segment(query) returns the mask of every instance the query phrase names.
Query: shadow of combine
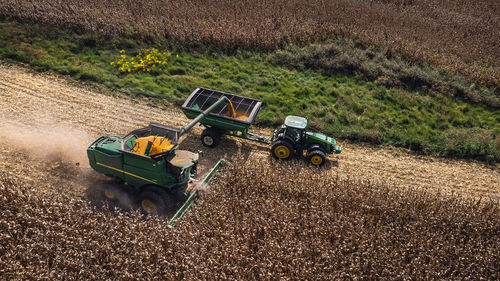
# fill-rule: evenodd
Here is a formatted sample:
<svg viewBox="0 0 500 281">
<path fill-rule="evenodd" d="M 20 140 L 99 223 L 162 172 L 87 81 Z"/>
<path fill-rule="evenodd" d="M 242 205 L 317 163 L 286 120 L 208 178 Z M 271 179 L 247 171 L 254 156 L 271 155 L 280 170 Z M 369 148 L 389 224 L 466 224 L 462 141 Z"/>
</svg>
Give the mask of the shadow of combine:
<svg viewBox="0 0 500 281">
<path fill-rule="evenodd" d="M 134 212 L 142 213 L 138 202 L 139 194 L 137 190 L 122 181 L 108 177 L 99 173 L 90 170 L 86 176 L 86 188 L 82 199 L 88 202 L 93 209 L 98 212 L 104 212 L 113 214 L 118 212 L 124 214 Z M 168 219 L 174 216 L 177 211 L 179 210 L 189 197 L 189 193 L 181 191 L 168 193 L 170 203 L 166 211 L 161 217 L 162 218 Z M 113 197 L 106 196 L 106 189 L 111 186 L 114 187 Z M 147 216 L 143 214 L 145 218 Z"/>
<path fill-rule="evenodd" d="M 115 180 L 107 178 L 103 178 L 99 176 L 99 179 L 96 178 L 88 183 L 88 187 L 85 192 L 84 198 L 97 212 L 102 212 L 110 210 L 124 213 L 135 212 L 141 212 L 140 206 L 138 201 L 139 195 L 135 189 L 125 183 Z M 168 218 L 172 217 L 188 198 L 189 194 L 182 192 L 169 193 L 169 198 L 171 203 L 167 208 L 166 212 L 162 215 Z M 114 189 L 113 197 L 106 196 L 106 188 L 111 185 L 117 188 Z"/>
</svg>

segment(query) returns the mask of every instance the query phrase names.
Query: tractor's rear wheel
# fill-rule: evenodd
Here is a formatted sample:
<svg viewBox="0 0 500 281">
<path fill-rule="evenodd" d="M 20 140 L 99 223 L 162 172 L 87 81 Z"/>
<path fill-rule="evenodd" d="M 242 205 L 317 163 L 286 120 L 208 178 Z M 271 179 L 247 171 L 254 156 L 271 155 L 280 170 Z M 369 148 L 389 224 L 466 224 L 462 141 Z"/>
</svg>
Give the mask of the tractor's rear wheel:
<svg viewBox="0 0 500 281">
<path fill-rule="evenodd" d="M 151 215 L 164 216 L 169 208 L 172 204 L 172 200 L 167 192 L 159 188 L 149 188 L 142 191 L 139 195 L 138 205 L 142 213 L 146 215 Z"/>
<path fill-rule="evenodd" d="M 207 128 L 202 132 L 201 137 L 201 141 L 204 146 L 214 148 L 212 147 L 216 147 L 219 144 L 221 136 L 220 132 L 217 129 L 213 128 Z"/>
<path fill-rule="evenodd" d="M 326 156 L 324 152 L 318 149 L 314 150 L 312 150 L 308 152 L 307 157 L 308 162 L 313 165 L 318 166 L 323 166 L 326 161 Z"/>
<path fill-rule="evenodd" d="M 271 153 L 275 158 L 283 160 L 289 160 L 293 155 L 293 147 L 291 143 L 285 140 L 277 140 L 273 145 L 271 149 Z"/>
</svg>

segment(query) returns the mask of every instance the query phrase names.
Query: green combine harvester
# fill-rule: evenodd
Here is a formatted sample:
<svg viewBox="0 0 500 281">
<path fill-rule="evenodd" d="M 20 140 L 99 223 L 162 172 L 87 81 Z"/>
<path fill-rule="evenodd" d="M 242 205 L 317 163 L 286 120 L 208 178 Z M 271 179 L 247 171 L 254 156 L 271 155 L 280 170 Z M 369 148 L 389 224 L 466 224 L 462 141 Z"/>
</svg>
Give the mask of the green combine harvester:
<svg viewBox="0 0 500 281">
<path fill-rule="evenodd" d="M 230 102 L 220 105 L 199 122 L 206 127 L 201 136 L 201 142 L 208 147 L 214 147 L 218 145 L 222 136 L 227 135 L 267 144 L 272 144 L 271 153 L 276 159 L 287 160 L 291 159 L 295 155 L 303 155 L 305 150 L 307 160 L 311 165 L 320 166 L 326 163 L 326 154 L 337 154 L 341 152 L 341 146 L 338 146 L 335 139 L 320 133 L 306 132 L 307 119 L 303 117 L 293 116 L 287 116 L 283 125 L 274 131 L 272 138 L 270 140 L 250 132 L 249 128 L 254 121 L 262 105 L 261 101 L 254 99 L 221 92 L 204 88 L 197 88 L 188 98 L 182 106 L 182 110 L 188 118 L 193 119 L 204 110 L 210 107 L 214 104 L 222 97 L 226 97 Z"/>
<path fill-rule="evenodd" d="M 188 124 L 180 129 L 154 123 L 150 123 L 147 127 L 135 130 L 123 137 L 111 136 L 102 136 L 95 140 L 87 149 L 90 166 L 96 171 L 116 179 L 120 184 L 106 184 L 103 189 L 104 195 L 111 200 L 116 200 L 118 196 L 127 190 L 136 201 L 142 212 L 146 214 L 154 214 L 163 215 L 172 211 L 173 201 L 176 196 L 184 192 L 190 179 L 195 173 L 199 157 L 198 153 L 178 149 L 178 140 L 209 113 L 225 102 L 227 98 L 221 97 L 197 116 Z M 216 169 L 212 169 L 208 176 L 202 182 L 206 182 L 211 178 Z M 192 196 L 189 196 L 187 203 L 191 203 Z M 219 162 L 215 168 L 219 168 Z M 184 205 L 182 209 L 188 209 Z"/>
</svg>

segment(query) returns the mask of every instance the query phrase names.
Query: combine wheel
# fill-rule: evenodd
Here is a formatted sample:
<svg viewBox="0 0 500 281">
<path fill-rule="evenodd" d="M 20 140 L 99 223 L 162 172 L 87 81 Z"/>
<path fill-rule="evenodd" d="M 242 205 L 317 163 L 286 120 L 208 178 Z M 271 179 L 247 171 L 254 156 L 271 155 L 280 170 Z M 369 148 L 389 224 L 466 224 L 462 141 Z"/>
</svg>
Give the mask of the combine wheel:
<svg viewBox="0 0 500 281">
<path fill-rule="evenodd" d="M 214 148 L 212 147 L 216 147 L 219 144 L 221 135 L 219 131 L 217 129 L 213 128 L 207 128 L 202 132 L 201 137 L 201 141 L 204 146 Z"/>
<path fill-rule="evenodd" d="M 123 192 L 116 184 L 108 183 L 104 184 L 103 184 L 101 188 L 102 191 L 104 196 L 109 200 L 113 202 L 115 202 L 119 201 L 119 198 L 120 196 Z"/>
<path fill-rule="evenodd" d="M 316 166 L 322 166 L 326 161 L 326 156 L 324 152 L 318 149 L 314 150 L 312 150 L 308 152 L 307 157 L 308 162 Z"/>
<path fill-rule="evenodd" d="M 288 141 L 284 140 L 277 140 L 273 145 L 271 149 L 271 153 L 275 158 L 283 160 L 289 160 L 293 155 L 293 146 Z"/>
<path fill-rule="evenodd" d="M 170 197 L 167 192 L 161 189 L 156 187 L 147 188 L 140 193 L 138 203 L 140 209 L 143 214 L 148 215 L 156 215 L 161 216 L 165 215 L 169 207 L 172 203 Z"/>
</svg>

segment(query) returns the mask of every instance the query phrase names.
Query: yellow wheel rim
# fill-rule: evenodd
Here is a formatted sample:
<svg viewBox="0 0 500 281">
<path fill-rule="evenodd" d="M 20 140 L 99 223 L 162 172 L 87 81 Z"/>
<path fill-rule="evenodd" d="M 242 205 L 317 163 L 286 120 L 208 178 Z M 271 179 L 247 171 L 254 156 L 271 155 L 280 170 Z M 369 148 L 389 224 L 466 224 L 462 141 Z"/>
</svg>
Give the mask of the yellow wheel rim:
<svg viewBox="0 0 500 281">
<path fill-rule="evenodd" d="M 151 201 L 147 199 L 143 200 L 142 199 L 141 205 L 144 210 L 148 213 L 154 213 L 156 210 L 156 205 Z"/>
<path fill-rule="evenodd" d="M 279 145 L 274 149 L 274 153 L 278 158 L 283 159 L 288 158 L 290 154 L 290 150 L 286 146 L 282 145 Z"/>
<path fill-rule="evenodd" d="M 312 156 L 310 162 L 311 160 L 311 163 L 315 165 L 319 165 L 323 162 L 323 158 L 320 156 L 318 155 L 314 155 L 316 156 Z"/>
<path fill-rule="evenodd" d="M 212 137 L 210 136 L 205 136 L 203 139 L 204 143 L 209 146 L 213 145 L 214 141 Z"/>
<path fill-rule="evenodd" d="M 115 197 L 115 195 L 111 190 L 107 189 L 104 192 L 104 196 L 105 194 L 106 198 L 110 199 L 114 199 Z"/>
</svg>

